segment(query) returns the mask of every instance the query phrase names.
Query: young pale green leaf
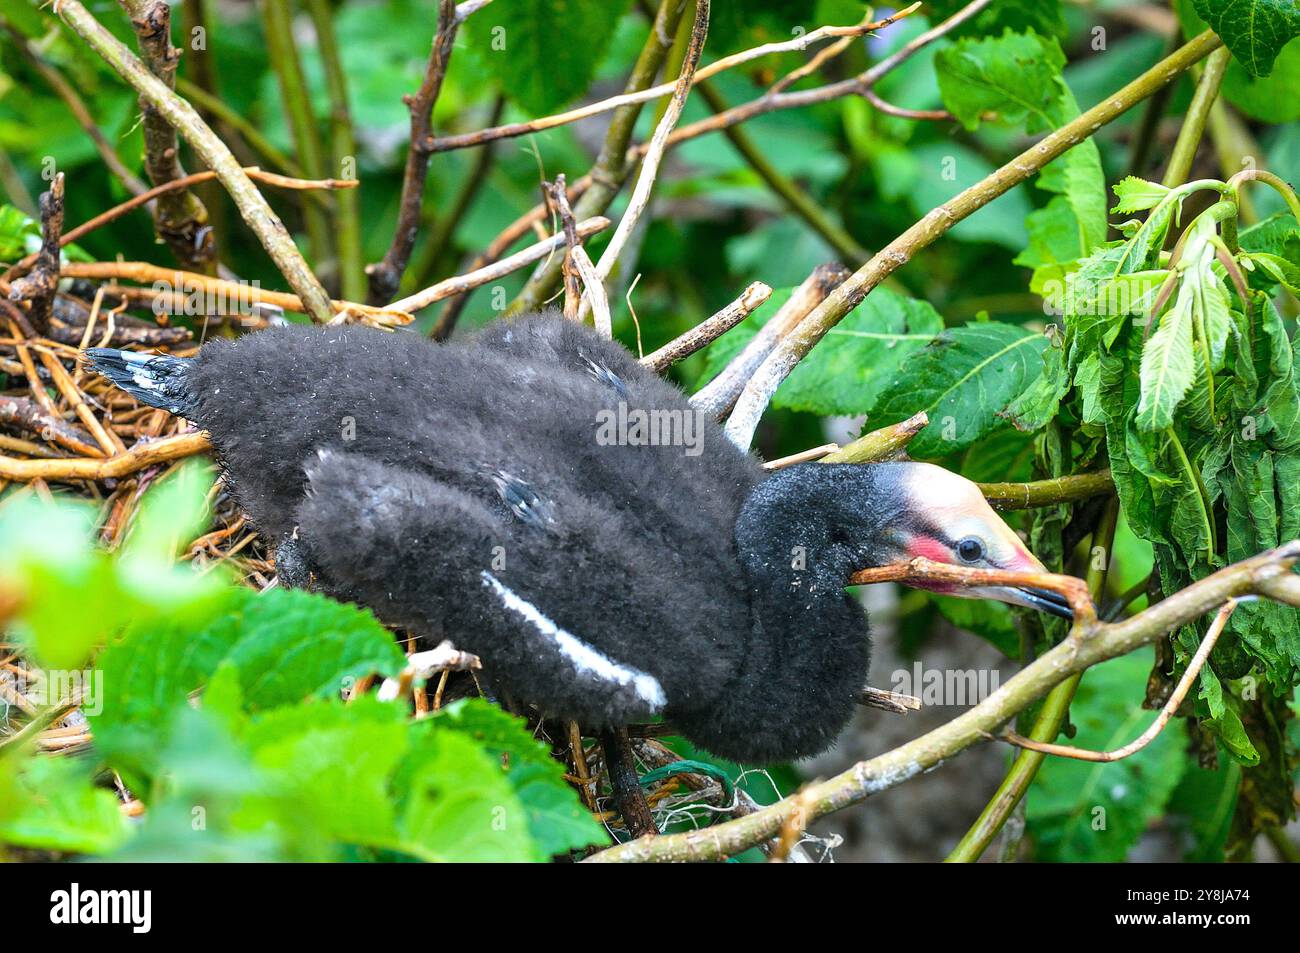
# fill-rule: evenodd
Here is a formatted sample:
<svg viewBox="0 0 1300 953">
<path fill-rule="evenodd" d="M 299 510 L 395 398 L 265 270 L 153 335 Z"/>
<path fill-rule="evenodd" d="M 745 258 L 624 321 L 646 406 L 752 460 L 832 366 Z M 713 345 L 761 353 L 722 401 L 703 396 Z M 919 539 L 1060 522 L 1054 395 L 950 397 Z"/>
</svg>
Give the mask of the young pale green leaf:
<svg viewBox="0 0 1300 953">
<path fill-rule="evenodd" d="M 1150 745 L 1128 758 L 1107 764 L 1049 757 L 1043 764 L 1026 801 L 1028 829 L 1035 841 L 1038 860 L 1077 862 L 1122 862 L 1151 820 L 1161 814 L 1187 763 L 1182 751 L 1185 735 L 1183 723 L 1176 721 L 1165 728 Z M 1150 724 L 1156 714 L 1141 708 L 1149 660 L 1132 654 L 1095 666 L 1085 673 L 1069 713 L 1077 734 L 1066 743 L 1094 750 L 1110 750 L 1133 740 Z"/>
<path fill-rule="evenodd" d="M 1192 0 L 1195 11 L 1219 36 L 1238 62 L 1254 77 L 1267 76 L 1272 70 L 1274 61 L 1283 46 L 1300 34 L 1300 5 L 1293 0 Z"/>
<path fill-rule="evenodd" d="M 1110 211 L 1125 214 L 1152 208 L 1166 198 L 1171 190 L 1162 184 L 1142 179 L 1136 176 L 1130 175 L 1114 185 L 1113 190 L 1117 199 L 1116 205 Z"/>
<path fill-rule="evenodd" d="M 946 331 L 930 344 L 905 360 L 876 403 L 871 426 L 884 426 L 925 410 L 931 419 L 908 449 L 916 457 L 936 457 L 960 450 L 1002 426 L 1000 414 L 1042 374 L 1042 353 L 1049 345 L 1046 336 L 1021 327 L 994 322 L 979 322 Z"/>
<path fill-rule="evenodd" d="M 855 415 L 869 412 L 886 384 L 897 374 L 903 362 L 930 342 L 944 328 L 941 317 L 928 302 L 909 298 L 885 288 L 878 288 L 836 326 L 782 384 L 774 397 L 773 406 L 828 415 Z M 769 306 L 762 317 L 749 321 L 720 338 L 708 351 L 708 377 L 714 376 L 737 354 L 776 310 Z"/>
<path fill-rule="evenodd" d="M 1152 334 L 1143 351 L 1141 362 L 1141 395 L 1137 413 L 1137 427 L 1148 432 L 1162 431 L 1172 424 L 1175 412 L 1191 385 L 1195 375 L 1192 331 L 1194 283 L 1184 282 L 1179 291 L 1176 303 L 1161 319 L 1159 328 Z"/>
</svg>

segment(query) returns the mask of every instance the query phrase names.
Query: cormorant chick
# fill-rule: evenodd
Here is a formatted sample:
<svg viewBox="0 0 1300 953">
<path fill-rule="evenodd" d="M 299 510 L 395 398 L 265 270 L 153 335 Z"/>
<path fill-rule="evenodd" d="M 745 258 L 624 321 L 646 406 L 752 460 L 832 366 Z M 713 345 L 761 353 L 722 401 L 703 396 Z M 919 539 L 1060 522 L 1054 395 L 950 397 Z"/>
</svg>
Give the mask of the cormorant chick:
<svg viewBox="0 0 1300 953">
<path fill-rule="evenodd" d="M 273 328 L 232 341 L 210 341 L 190 360 L 105 349 L 87 351 L 92 367 L 140 400 L 188 418 L 208 432 L 239 502 L 264 535 L 280 542 L 276 568 L 290 584 L 312 577 L 328 592 L 366 604 L 382 619 L 436 641 L 445 637 L 483 658 L 490 682 L 546 713 L 597 729 L 663 716 L 696 744 L 735 761 L 762 762 L 812 755 L 827 748 L 850 718 L 869 665 L 869 639 L 863 607 L 843 589 L 852 572 L 917 556 L 969 566 L 1039 571 L 1042 567 L 969 481 L 927 463 L 803 464 L 769 474 L 690 405 L 679 390 L 644 368 L 624 348 L 552 313 L 493 325 L 464 343 L 435 344 L 414 335 L 350 326 Z M 1022 590 L 954 591 L 1065 612 L 1058 596 Z"/>
</svg>

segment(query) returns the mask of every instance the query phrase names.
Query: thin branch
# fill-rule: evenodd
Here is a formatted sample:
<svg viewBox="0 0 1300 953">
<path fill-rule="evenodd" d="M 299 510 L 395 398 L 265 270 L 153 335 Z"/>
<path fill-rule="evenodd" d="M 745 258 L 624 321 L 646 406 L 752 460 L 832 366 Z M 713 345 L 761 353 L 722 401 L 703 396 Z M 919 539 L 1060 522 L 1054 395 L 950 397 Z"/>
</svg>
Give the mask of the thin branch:
<svg viewBox="0 0 1300 953">
<path fill-rule="evenodd" d="M 560 222 L 561 230 L 565 237 L 565 258 L 562 268 L 563 281 L 565 293 L 563 312 L 565 319 L 574 320 L 578 319 L 581 293 L 579 276 L 574 257 L 574 250 L 579 247 L 575 219 L 569 202 L 565 176 L 561 172 L 553 182 L 542 182 L 542 188 L 545 199 Z M 608 303 L 606 299 L 605 314 L 608 317 Z M 594 283 L 599 284 L 598 278 Z"/>
<path fill-rule="evenodd" d="M 628 92 L 551 116 L 482 129 L 472 133 L 435 138 L 431 145 L 433 152 L 449 151 L 478 145 L 502 139 L 522 136 L 569 124 L 626 106 L 643 104 L 673 93 L 678 85 L 674 82 L 666 82 L 649 88 Z M 918 1 L 902 11 L 879 21 L 845 26 L 823 26 L 788 41 L 768 43 L 727 56 L 699 68 L 691 82 L 696 85 L 722 72 L 766 56 L 788 52 L 800 52 L 823 40 L 837 38 L 837 44 L 848 44 L 855 38 L 885 27 L 913 13 L 921 5 Z"/>
<path fill-rule="evenodd" d="M 879 689 L 868 686 L 861 690 L 856 700 L 859 705 L 893 713 L 904 714 L 910 711 L 920 710 L 922 706 L 921 700 L 915 696 Z"/>
<path fill-rule="evenodd" d="M 1227 48 L 1220 48 L 1209 55 L 1181 126 L 1162 181 L 1167 187 L 1175 187 L 1186 182 L 1198 149 L 1212 105 L 1216 99 L 1231 56 Z"/>
<path fill-rule="evenodd" d="M 875 287 L 962 220 L 1033 175 L 1050 162 L 1159 89 L 1222 44 L 1214 32 L 1206 31 L 1111 96 L 1050 134 L 988 176 L 930 212 L 885 247 L 850 277 L 774 349 L 745 387 L 727 424 L 727 433 L 737 445 L 748 448 L 758 422 L 776 389 L 805 355 Z"/>
<path fill-rule="evenodd" d="M 156 229 L 181 265 L 187 269 L 211 272 L 215 266 L 215 248 L 205 207 L 192 191 L 185 189 L 164 193 L 153 207 Z M 119 0 L 129 19 L 136 36 L 141 58 L 151 75 L 169 92 L 173 91 L 180 50 L 172 46 L 170 38 L 170 8 L 164 0 Z M 185 177 L 179 156 L 178 129 L 156 102 L 142 92 L 140 103 L 142 110 L 145 147 L 145 171 L 154 186 Z"/>
<path fill-rule="evenodd" d="M 85 235 L 121 217 L 132 210 L 171 190 L 181 189 L 218 178 L 217 173 L 209 170 L 191 174 L 150 189 L 131 198 L 64 233 L 60 241 L 61 247 L 78 240 Z M 343 180 L 329 179 L 314 181 L 287 177 L 268 172 L 256 167 L 243 167 L 242 171 L 251 179 L 282 188 L 312 192 L 316 190 L 351 189 L 359 185 L 358 180 Z M 34 253 L 18 261 L 6 271 L 3 280 L 8 280 L 30 268 L 36 261 L 38 254 Z"/>
<path fill-rule="evenodd" d="M 1288 604 L 1300 605 L 1300 577 L 1290 577 L 1297 585 L 1283 581 L 1300 555 L 1300 541 L 1295 541 L 1215 572 L 1128 620 L 1107 624 L 1092 620 L 1076 625 L 1069 638 L 1040 656 L 980 703 L 931 732 L 875 758 L 860 762 L 842 773 L 805 789 L 802 800 L 810 822 L 907 781 L 983 740 L 1057 684 L 1091 666 L 1150 644 L 1170 631 L 1216 609 L 1230 599 L 1271 589 L 1285 593 Z M 667 835 L 613 847 L 589 857 L 587 862 L 719 861 L 775 836 L 798 804 L 788 797 L 749 816 L 719 824 L 704 830 Z"/>
<path fill-rule="evenodd" d="M 104 262 L 70 262 L 63 265 L 61 271 L 62 276 L 98 279 L 125 279 L 151 285 L 162 284 L 167 292 L 178 290 L 190 291 L 199 289 L 212 294 L 220 300 L 243 305 L 262 303 L 295 313 L 306 313 L 306 306 L 297 295 L 263 289 L 245 283 L 216 278 L 198 273 L 166 268 L 145 262 L 108 261 Z M 339 316 L 347 316 L 384 326 L 405 325 L 412 320 L 411 314 L 397 307 L 378 308 L 342 300 L 327 301 L 332 321 Z"/>
<path fill-rule="evenodd" d="M 60 265 L 60 245 L 64 214 L 64 173 L 57 172 L 49 190 L 41 194 L 39 201 L 41 223 L 42 245 L 35 257 L 30 274 L 12 282 L 8 294 L 10 301 L 29 300 L 28 319 L 32 328 L 40 335 L 48 329 L 54 299 L 57 288 Z"/>
<path fill-rule="evenodd" d="M 444 82 L 458 26 L 455 4 L 450 0 L 439 0 L 437 25 L 423 81 L 415 95 L 404 97 L 410 113 L 410 142 L 404 171 L 397 225 L 392 243 L 381 261 L 366 268 L 369 281 L 369 304 L 378 305 L 389 302 L 398 289 L 413 250 L 420 221 L 420 214 L 430 158 L 432 112 Z"/>
<path fill-rule="evenodd" d="M 312 318 L 318 322 L 327 321 L 332 313 L 328 296 L 294 244 L 286 228 L 219 137 L 206 125 L 193 107 L 152 74 L 134 55 L 98 22 L 78 0 L 57 0 L 54 11 L 186 139 L 224 185 L 248 226 L 258 238 L 290 285 L 298 294 Z"/>
<path fill-rule="evenodd" d="M 880 81 L 882 77 L 900 65 L 920 50 L 975 16 L 990 4 L 993 0 L 975 0 L 945 20 L 914 38 L 894 53 L 855 77 L 812 89 L 792 92 L 775 92 L 780 84 L 754 100 L 731 108 L 723 113 L 678 128 L 669 139 L 670 147 L 712 132 L 719 131 L 760 115 L 785 109 L 800 108 L 832 101 L 847 96 L 862 95 Z"/>
<path fill-rule="evenodd" d="M 574 215 L 579 219 L 604 214 L 635 166 L 636 156 L 630 153 L 629 146 L 637 118 L 642 108 L 641 104 L 630 104 L 617 108 L 611 117 L 600 152 L 585 179 L 587 183 L 586 190 L 574 204 Z M 686 6 L 685 0 L 660 0 L 658 11 L 625 86 L 625 92 L 635 92 L 646 88 L 653 83 L 672 45 Z M 550 260 L 533 273 L 507 311 L 508 316 L 539 310 L 551 296 L 560 278 L 561 260 Z M 584 180 L 580 180 L 574 184 L 575 191 Z"/>
<path fill-rule="evenodd" d="M 904 421 L 869 432 L 847 445 L 823 457 L 822 463 L 869 463 L 890 460 L 904 455 L 907 446 L 915 436 L 928 425 L 929 419 L 925 412 L 921 412 Z"/>
<path fill-rule="evenodd" d="M 393 303 L 387 310 L 414 313 L 436 302 L 494 281 L 527 265 L 545 258 L 564 245 L 564 236 L 560 234 L 534 244 L 512 255 L 463 275 L 446 279 Z M 576 227 L 579 238 L 586 238 L 607 228 L 610 221 L 606 218 L 597 216 L 578 222 Z"/>
<path fill-rule="evenodd" d="M 641 839 L 649 835 L 652 841 L 657 832 L 653 816 L 639 782 L 627 729 L 621 727 L 605 729 L 600 734 L 601 745 L 604 752 L 606 768 L 617 808 L 630 834 L 635 838 Z"/>
<path fill-rule="evenodd" d="M 306 178 L 301 165 L 292 157 L 282 151 L 260 132 L 254 123 L 227 103 L 185 78 L 177 77 L 177 90 L 203 111 L 212 115 L 215 120 L 228 125 L 242 137 L 248 148 L 285 175 L 301 178 Z"/>
<path fill-rule="evenodd" d="M 131 194 L 138 195 L 149 187 L 126 166 L 111 144 L 106 140 L 82 98 L 76 90 L 53 65 L 45 61 L 30 40 L 11 26 L 6 25 L 10 37 L 19 51 L 65 104 L 73 117 L 91 140 L 105 165 L 113 175 L 117 177 Z"/>
<path fill-rule="evenodd" d="M 1106 763 L 1124 759 L 1147 747 L 1161 732 L 1172 719 L 1185 698 L 1190 687 L 1199 674 L 1232 613 L 1238 604 L 1236 600 L 1230 600 L 1220 609 L 1175 689 L 1155 720 L 1137 739 L 1119 748 L 1104 752 L 1099 752 L 1072 746 L 1040 742 L 1022 736 L 1009 729 L 997 737 L 1018 747 L 1041 753 L 1090 762 Z"/>
<path fill-rule="evenodd" d="M 740 323 L 767 300 L 772 293 L 771 287 L 762 282 L 756 281 L 751 283 L 737 299 L 693 328 L 649 354 L 640 359 L 640 363 L 660 374 L 673 364 L 704 348 Z"/>
<path fill-rule="evenodd" d="M 1100 471 L 1021 483 L 980 483 L 980 488 L 988 501 L 998 510 L 1016 510 L 1070 503 L 1114 493 L 1114 482 L 1109 468 Z"/>
</svg>

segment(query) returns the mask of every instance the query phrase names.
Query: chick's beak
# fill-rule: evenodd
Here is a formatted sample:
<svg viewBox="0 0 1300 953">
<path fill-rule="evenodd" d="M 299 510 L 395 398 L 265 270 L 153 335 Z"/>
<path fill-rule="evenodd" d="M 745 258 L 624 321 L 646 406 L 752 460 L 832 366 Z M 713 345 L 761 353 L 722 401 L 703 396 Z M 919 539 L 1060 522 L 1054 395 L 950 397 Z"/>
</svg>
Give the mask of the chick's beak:
<svg viewBox="0 0 1300 953">
<path fill-rule="evenodd" d="M 1025 586 L 993 586 L 971 589 L 972 594 L 1034 609 L 1068 620 L 1073 620 L 1073 611 L 1064 596 L 1057 592 L 1041 588 Z M 1002 524 L 1008 539 L 1014 541 L 1014 558 L 996 568 L 1017 572 L 1046 573 L 1046 568 L 1024 545 L 1009 527 Z"/>
</svg>

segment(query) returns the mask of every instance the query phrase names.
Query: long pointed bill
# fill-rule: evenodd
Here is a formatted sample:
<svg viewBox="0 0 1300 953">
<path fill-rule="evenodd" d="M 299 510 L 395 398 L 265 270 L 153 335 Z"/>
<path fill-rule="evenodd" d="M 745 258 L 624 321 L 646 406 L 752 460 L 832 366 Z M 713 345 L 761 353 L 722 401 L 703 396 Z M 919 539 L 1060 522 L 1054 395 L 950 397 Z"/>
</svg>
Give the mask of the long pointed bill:
<svg viewBox="0 0 1300 953">
<path fill-rule="evenodd" d="M 1073 611 L 1063 596 L 1055 591 L 1028 587 L 999 586 L 976 588 L 969 590 L 974 594 L 1008 603 L 1029 607 L 1068 620 L 1073 620 Z"/>
</svg>

